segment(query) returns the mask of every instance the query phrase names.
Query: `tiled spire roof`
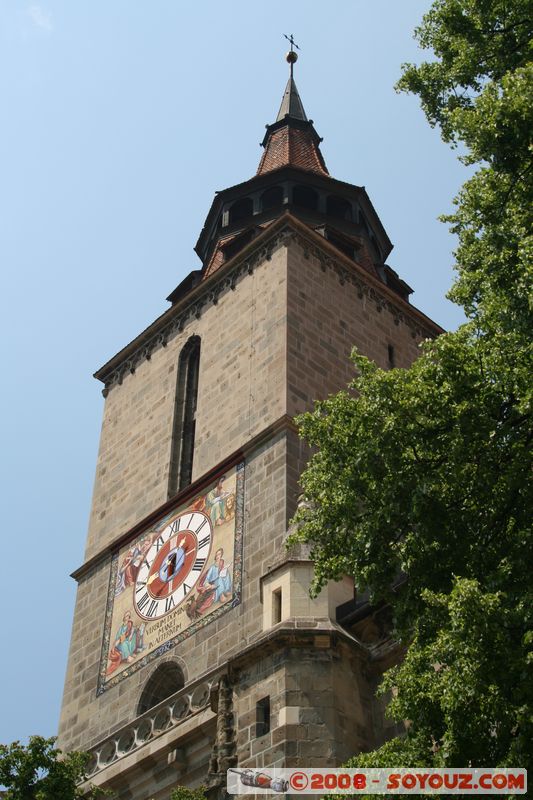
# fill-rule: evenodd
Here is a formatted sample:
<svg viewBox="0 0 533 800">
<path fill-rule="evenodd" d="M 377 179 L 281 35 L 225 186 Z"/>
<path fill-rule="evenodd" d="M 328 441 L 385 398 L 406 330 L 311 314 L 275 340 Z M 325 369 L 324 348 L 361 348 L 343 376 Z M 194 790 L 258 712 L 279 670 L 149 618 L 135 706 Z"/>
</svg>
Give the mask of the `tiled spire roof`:
<svg viewBox="0 0 533 800">
<path fill-rule="evenodd" d="M 278 114 L 276 122 L 268 126 L 262 145 L 265 149 L 256 174 L 261 175 L 282 167 L 291 166 L 322 175 L 329 175 L 328 171 L 319 147 L 321 139 L 315 131 L 312 120 L 308 120 L 293 77 L 291 68 L 291 74 L 287 83 Z"/>
</svg>

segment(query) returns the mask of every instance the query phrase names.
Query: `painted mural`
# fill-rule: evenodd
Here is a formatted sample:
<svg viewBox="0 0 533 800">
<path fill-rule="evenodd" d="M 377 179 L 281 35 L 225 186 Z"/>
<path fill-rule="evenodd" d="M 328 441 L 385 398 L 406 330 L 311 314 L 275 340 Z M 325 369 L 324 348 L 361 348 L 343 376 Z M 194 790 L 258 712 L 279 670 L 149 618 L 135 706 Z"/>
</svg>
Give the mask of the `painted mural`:
<svg viewBox="0 0 533 800">
<path fill-rule="evenodd" d="M 173 647 L 239 603 L 241 599 L 244 467 L 243 462 L 220 475 L 193 498 L 169 512 L 118 551 L 112 558 L 105 627 L 97 694 L 101 693 Z"/>
</svg>

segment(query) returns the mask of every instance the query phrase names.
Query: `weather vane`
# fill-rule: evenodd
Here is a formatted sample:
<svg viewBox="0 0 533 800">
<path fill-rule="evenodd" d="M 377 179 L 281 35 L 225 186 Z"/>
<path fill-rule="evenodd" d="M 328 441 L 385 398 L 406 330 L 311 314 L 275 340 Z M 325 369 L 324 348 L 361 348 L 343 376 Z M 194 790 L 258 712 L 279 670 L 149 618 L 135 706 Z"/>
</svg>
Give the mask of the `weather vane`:
<svg viewBox="0 0 533 800">
<path fill-rule="evenodd" d="M 294 48 L 300 50 L 300 47 L 295 43 L 294 38 L 292 33 L 289 38 L 285 33 L 283 37 L 289 41 L 291 48 L 286 57 L 287 62 L 290 64 L 290 71 L 291 79 L 293 76 L 293 64 L 297 61 L 298 57 L 297 53 L 295 52 Z"/>
</svg>

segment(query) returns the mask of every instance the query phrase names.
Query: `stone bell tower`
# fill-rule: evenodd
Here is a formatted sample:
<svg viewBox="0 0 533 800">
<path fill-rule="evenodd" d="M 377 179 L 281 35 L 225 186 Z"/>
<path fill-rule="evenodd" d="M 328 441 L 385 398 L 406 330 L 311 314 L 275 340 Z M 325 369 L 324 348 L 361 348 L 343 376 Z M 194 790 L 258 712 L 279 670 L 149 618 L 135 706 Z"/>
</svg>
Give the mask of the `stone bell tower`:
<svg viewBox="0 0 533 800">
<path fill-rule="evenodd" d="M 78 589 L 59 732 L 61 748 L 91 751 L 90 781 L 114 790 L 122 800 L 168 800 L 173 786 L 206 784 L 214 792 L 225 787 L 225 770 L 230 766 L 248 767 L 337 765 L 356 752 L 374 746 L 389 734 L 373 692 L 380 675 L 396 656 L 381 613 L 355 594 L 350 578 L 328 586 L 315 601 L 307 595 L 313 567 L 304 548 L 289 553 L 284 543 L 299 497 L 298 479 L 308 456 L 295 431 L 293 416 L 312 407 L 313 401 L 345 387 L 353 375 L 349 355 L 354 345 L 384 368 L 408 366 L 417 356 L 417 343 L 441 330 L 409 302 L 410 288 L 386 262 L 393 247 L 365 189 L 330 177 L 313 123 L 307 117 L 292 74 L 296 53 L 288 55 L 291 72 L 276 121 L 267 127 L 257 175 L 216 194 L 195 247 L 202 267 L 188 275 L 167 298 L 170 305 L 156 320 L 97 371 L 106 400 L 84 563 L 73 573 Z"/>
</svg>

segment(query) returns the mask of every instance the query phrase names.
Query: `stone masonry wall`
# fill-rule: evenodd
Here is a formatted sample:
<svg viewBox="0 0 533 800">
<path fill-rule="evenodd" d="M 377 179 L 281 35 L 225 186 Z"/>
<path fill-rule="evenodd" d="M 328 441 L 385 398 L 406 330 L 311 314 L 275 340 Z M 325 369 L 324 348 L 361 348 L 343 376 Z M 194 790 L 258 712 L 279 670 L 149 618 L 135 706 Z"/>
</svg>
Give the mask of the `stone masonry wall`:
<svg viewBox="0 0 533 800">
<path fill-rule="evenodd" d="M 388 345 L 393 345 L 396 367 L 408 367 L 419 354 L 419 339 L 413 338 L 411 330 L 404 322 L 395 323 L 393 315 L 386 307 L 379 312 L 376 303 L 366 295 L 359 297 L 357 287 L 347 281 L 342 285 L 337 274 L 328 266 L 324 271 L 320 261 L 312 254 L 306 255 L 303 247 L 296 243 L 289 249 L 288 260 L 287 306 L 287 376 L 288 386 L 287 413 L 292 416 L 310 408 L 314 400 L 326 398 L 330 394 L 345 388 L 355 374 L 350 355 L 353 346 L 384 368 L 388 367 Z"/>
<path fill-rule="evenodd" d="M 284 648 L 267 654 L 241 673 L 235 690 L 234 705 L 236 711 L 238 764 L 242 767 L 266 768 L 271 767 L 322 767 L 338 765 L 359 750 L 372 745 L 372 697 L 364 673 L 365 658 L 350 650 L 349 646 L 338 643 L 332 648 L 329 635 L 321 635 L 310 641 L 309 646 Z M 256 703 L 266 696 L 270 697 L 271 719 L 271 730 L 263 736 L 256 736 Z"/>
<path fill-rule="evenodd" d="M 286 247 L 279 247 L 268 260 L 238 282 L 234 291 L 229 290 L 220 297 L 217 305 L 209 305 L 200 317 L 139 365 L 134 374 L 127 374 L 122 384 L 113 386 L 106 399 L 85 557 L 93 555 L 167 500 L 172 428 L 178 361 L 182 347 L 192 335 L 201 336 L 201 349 L 193 480 L 199 477 L 282 415 L 285 409 L 285 387 Z"/>
<path fill-rule="evenodd" d="M 355 375 L 350 355 L 354 346 L 363 354 L 372 359 L 382 368 L 390 368 L 388 345 L 393 346 L 395 366 L 408 367 L 418 356 L 421 337 L 413 337 L 411 328 L 401 321 L 396 324 L 393 314 L 385 307 L 379 312 L 375 302 L 365 295 L 360 297 L 356 286 L 347 281 L 342 285 L 338 276 L 329 266 L 324 270 L 318 258 L 312 254 L 307 254 L 301 245 L 296 242 L 288 250 L 287 281 L 287 414 L 293 416 L 311 409 L 315 400 L 326 399 L 329 395 L 347 387 Z M 289 436 L 289 444 L 287 484 L 288 518 L 294 514 L 301 489 L 298 480 L 310 456 L 309 447 L 294 433 Z M 398 300 L 398 304 L 409 314 L 409 307 Z"/>
</svg>

